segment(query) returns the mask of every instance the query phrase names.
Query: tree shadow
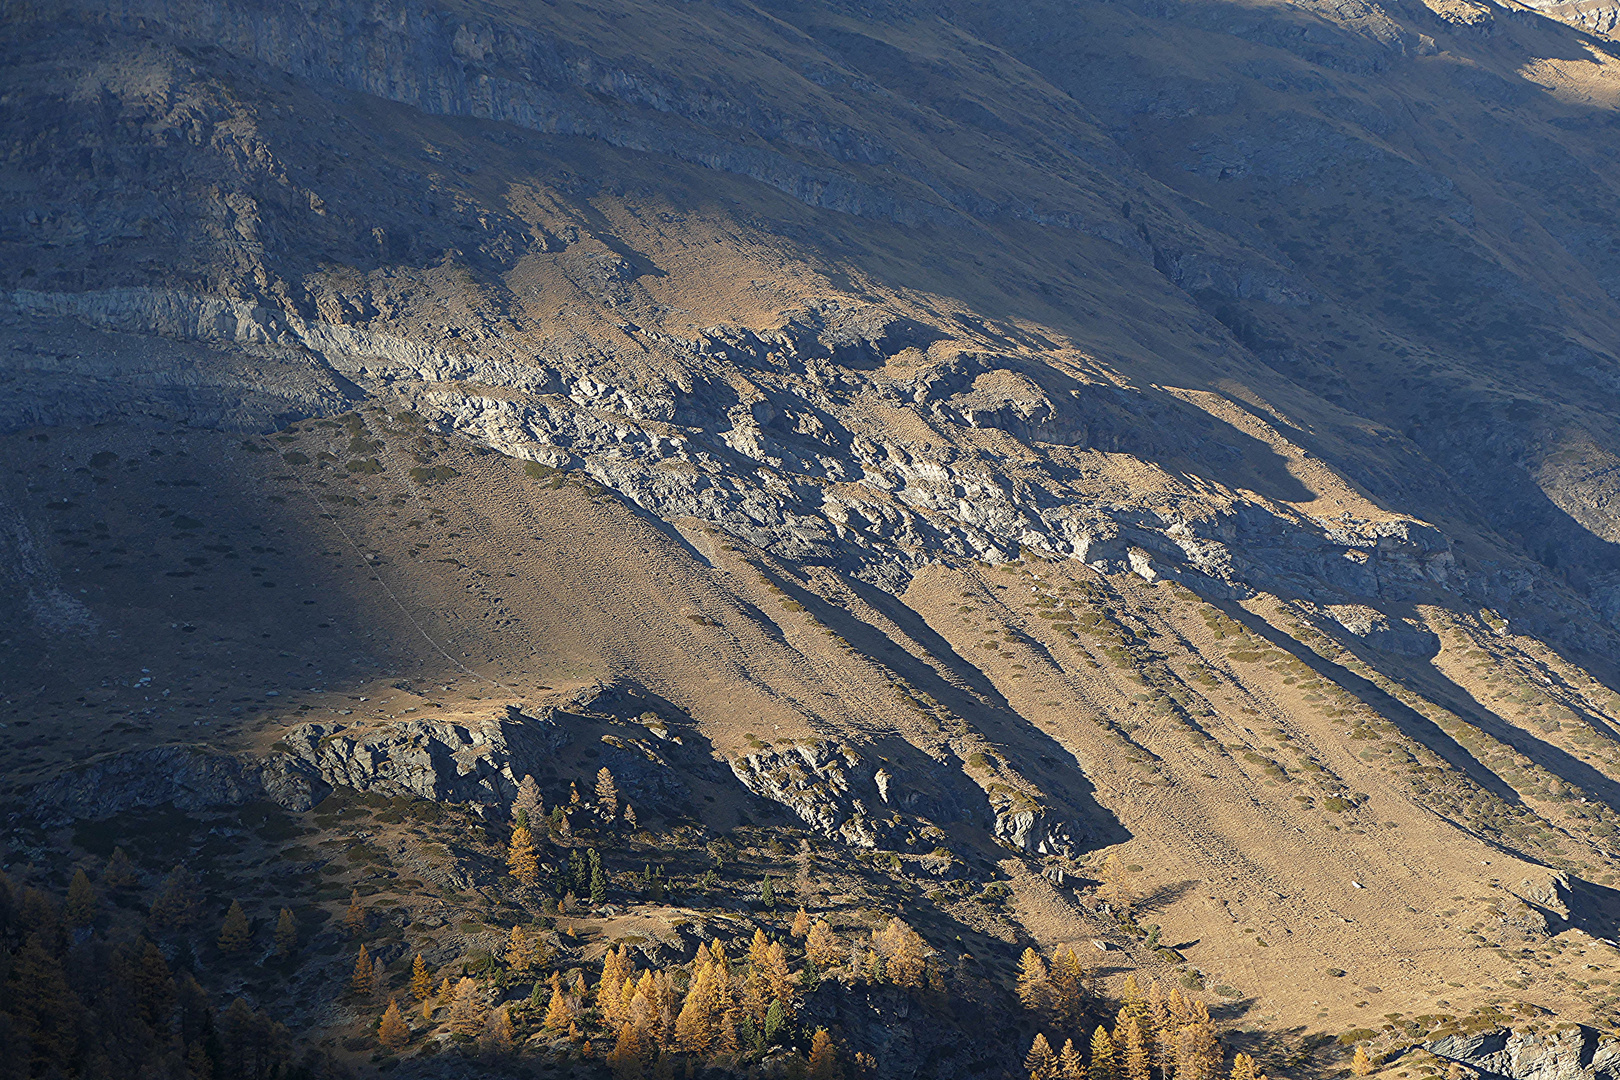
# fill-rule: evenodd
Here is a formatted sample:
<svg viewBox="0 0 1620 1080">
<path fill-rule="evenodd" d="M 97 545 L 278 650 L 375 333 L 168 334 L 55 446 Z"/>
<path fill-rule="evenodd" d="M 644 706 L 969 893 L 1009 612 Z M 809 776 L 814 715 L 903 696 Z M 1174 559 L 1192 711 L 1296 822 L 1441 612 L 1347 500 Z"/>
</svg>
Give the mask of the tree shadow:
<svg viewBox="0 0 1620 1080">
<path fill-rule="evenodd" d="M 1160 911 L 1186 896 L 1201 884 L 1199 880 L 1190 879 L 1179 882 L 1169 883 L 1158 886 L 1132 902 L 1132 909 L 1139 913 Z M 1183 946 L 1171 946 L 1179 950 Z"/>
</svg>

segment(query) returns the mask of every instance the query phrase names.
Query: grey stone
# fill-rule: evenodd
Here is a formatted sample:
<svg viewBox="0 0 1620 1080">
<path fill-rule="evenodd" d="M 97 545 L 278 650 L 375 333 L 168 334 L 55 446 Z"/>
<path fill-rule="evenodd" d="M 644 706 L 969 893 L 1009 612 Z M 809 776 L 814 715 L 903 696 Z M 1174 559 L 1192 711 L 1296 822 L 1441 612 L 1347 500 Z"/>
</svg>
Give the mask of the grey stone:
<svg viewBox="0 0 1620 1080">
<path fill-rule="evenodd" d="M 1595 1029 L 1582 1025 L 1569 1024 L 1541 1031 L 1500 1029 L 1477 1034 L 1452 1036 L 1424 1044 L 1424 1048 L 1440 1057 L 1459 1062 L 1487 1076 L 1526 1080 L 1585 1080 L 1620 1077 L 1620 1043 L 1612 1038 L 1603 1038 Z"/>
</svg>

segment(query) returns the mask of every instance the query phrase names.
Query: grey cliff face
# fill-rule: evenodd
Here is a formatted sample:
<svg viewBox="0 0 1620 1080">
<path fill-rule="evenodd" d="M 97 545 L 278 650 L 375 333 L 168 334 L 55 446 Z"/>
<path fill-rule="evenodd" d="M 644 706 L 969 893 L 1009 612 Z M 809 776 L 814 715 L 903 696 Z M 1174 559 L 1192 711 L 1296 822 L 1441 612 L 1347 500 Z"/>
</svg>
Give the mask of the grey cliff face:
<svg viewBox="0 0 1620 1080">
<path fill-rule="evenodd" d="M 1440 1057 L 1460 1063 L 1486 1076 L 1522 1080 L 1587 1080 L 1620 1076 L 1620 1045 L 1612 1039 L 1602 1039 L 1597 1031 L 1584 1025 L 1564 1024 L 1547 1031 L 1525 1031 L 1502 1029 L 1474 1035 L 1457 1035 L 1425 1044 L 1424 1048 Z"/>
</svg>

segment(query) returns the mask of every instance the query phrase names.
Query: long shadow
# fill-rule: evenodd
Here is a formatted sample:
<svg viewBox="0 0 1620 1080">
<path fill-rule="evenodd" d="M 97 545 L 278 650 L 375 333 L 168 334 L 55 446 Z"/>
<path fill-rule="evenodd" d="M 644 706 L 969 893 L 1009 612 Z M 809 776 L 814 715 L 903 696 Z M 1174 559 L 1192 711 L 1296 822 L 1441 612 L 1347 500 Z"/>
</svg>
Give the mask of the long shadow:
<svg viewBox="0 0 1620 1080">
<path fill-rule="evenodd" d="M 844 583 L 942 663 L 971 691 L 944 678 L 935 668 L 897 646 L 883 632 L 782 574 L 774 576 L 786 593 L 869 658 L 892 669 L 914 687 L 969 721 L 997 746 L 1014 748 L 1012 756 L 1021 771 L 1046 781 L 1042 784 L 1079 815 L 1088 835 L 1077 839 L 1087 848 L 1107 846 L 1129 838 L 1117 818 L 1094 800 L 1095 788 L 1064 747 L 1016 713 L 984 675 L 966 661 L 915 612 L 894 597 L 850 578 Z M 956 784 L 982 804 L 985 794 L 958 772 Z"/>
<path fill-rule="evenodd" d="M 1568 924 L 1597 938 L 1613 941 L 1620 932 L 1620 890 L 1571 876 L 1567 896 L 1561 897 L 1569 911 Z"/>
<path fill-rule="evenodd" d="M 1075 763 L 1071 752 L 1015 711 L 985 674 L 964 658 L 915 611 L 895 597 L 856 579 L 847 579 L 847 585 L 876 610 L 881 612 L 931 655 L 945 662 L 952 672 L 982 694 L 984 702 L 967 704 L 972 713 L 953 708 L 959 715 L 972 718 L 976 726 L 997 746 L 1021 746 L 1029 751 L 1016 760 L 1021 772 L 1041 779 L 1099 828 L 1096 846 L 1107 846 L 1130 838 L 1116 817 L 1095 801 L 1095 786 Z M 902 649 L 896 650 L 908 677 L 926 681 L 913 683 L 945 703 L 942 693 L 961 700 L 961 692 L 939 676 L 936 670 Z M 879 630 L 868 628 L 878 640 L 888 641 Z"/>
<path fill-rule="evenodd" d="M 1431 665 L 1411 668 L 1412 681 L 1420 686 L 1425 695 L 1483 732 L 1529 758 L 1561 779 L 1578 785 L 1589 794 L 1599 796 L 1612 807 L 1620 808 L 1620 784 L 1570 753 L 1525 731 L 1497 716 L 1465 689 Z M 1371 664 L 1383 658 L 1366 655 L 1371 651 L 1347 634 L 1334 634 L 1335 638 L 1360 659 Z"/>
<path fill-rule="evenodd" d="M 1433 752 L 1486 790 L 1511 804 L 1521 804 L 1522 800 L 1514 789 L 1470 754 L 1435 723 L 1356 673 L 1322 658 L 1231 601 L 1220 597 L 1205 597 L 1206 601 L 1245 627 L 1248 632 L 1268 643 L 1271 647 L 1290 655 L 1311 669 L 1314 674 L 1348 690 L 1389 720 L 1404 734 Z"/>
<path fill-rule="evenodd" d="M 1202 883 L 1194 879 L 1185 881 L 1160 885 L 1145 895 L 1133 901 L 1132 908 L 1140 912 L 1149 912 L 1161 910 L 1185 896 Z"/>
</svg>

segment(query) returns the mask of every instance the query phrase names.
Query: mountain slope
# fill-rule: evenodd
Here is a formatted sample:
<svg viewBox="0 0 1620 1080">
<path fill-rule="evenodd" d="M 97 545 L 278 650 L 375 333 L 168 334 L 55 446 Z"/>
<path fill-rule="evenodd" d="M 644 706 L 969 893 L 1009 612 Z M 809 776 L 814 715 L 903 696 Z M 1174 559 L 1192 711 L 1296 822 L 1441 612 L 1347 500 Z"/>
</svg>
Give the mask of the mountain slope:
<svg viewBox="0 0 1620 1080">
<path fill-rule="evenodd" d="M 928 874 L 936 847 L 1013 891 L 1005 918 L 940 886 L 928 907 L 1004 945 L 1099 940 L 1142 970 L 1209 989 L 1254 1029 L 1358 1030 L 1368 1009 L 1434 1018 L 1519 1000 L 1571 1020 L 1608 1022 L 1619 780 L 1615 480 L 1620 250 L 1614 43 L 1520 7 L 1481 4 L 725 4 L 115 5 L 9 5 L 5 13 L 0 313 L 7 350 L 0 424 L 14 466 L 1 491 L 9 722 L 34 724 L 7 782 L 64 820 L 190 796 L 159 784 L 85 803 L 84 756 L 198 744 L 289 775 L 332 786 L 323 731 L 300 758 L 298 724 L 404 721 L 371 703 L 436 695 L 459 715 L 565 706 L 607 725 L 604 691 L 643 704 L 720 760 L 669 760 L 663 813 L 724 831 L 753 820 L 892 857 L 896 876 Z M 1138 916 L 1176 949 L 1158 954 L 1098 904 L 1103 848 L 1130 864 Z M 562 762 L 546 805 L 591 774 L 588 757 Z M 524 771 L 514 759 L 484 790 L 504 804 Z"/>
</svg>

